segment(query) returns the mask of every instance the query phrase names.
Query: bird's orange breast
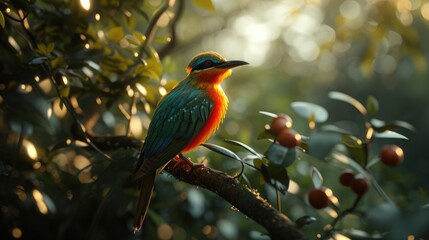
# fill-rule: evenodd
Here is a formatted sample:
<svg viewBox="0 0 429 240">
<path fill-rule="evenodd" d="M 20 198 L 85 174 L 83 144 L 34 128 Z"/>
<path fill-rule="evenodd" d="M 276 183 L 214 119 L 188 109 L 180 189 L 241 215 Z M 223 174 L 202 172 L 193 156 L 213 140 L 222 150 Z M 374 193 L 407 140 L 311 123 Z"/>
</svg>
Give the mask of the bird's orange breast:
<svg viewBox="0 0 429 240">
<path fill-rule="evenodd" d="M 228 100 L 224 92 L 219 84 L 215 84 L 205 89 L 208 95 L 213 101 L 213 107 L 211 112 L 208 118 L 206 123 L 203 128 L 191 141 L 184 149 L 182 152 L 186 153 L 198 147 L 202 143 L 203 143 L 217 130 L 219 126 L 222 122 L 225 116 L 228 105 Z"/>
</svg>

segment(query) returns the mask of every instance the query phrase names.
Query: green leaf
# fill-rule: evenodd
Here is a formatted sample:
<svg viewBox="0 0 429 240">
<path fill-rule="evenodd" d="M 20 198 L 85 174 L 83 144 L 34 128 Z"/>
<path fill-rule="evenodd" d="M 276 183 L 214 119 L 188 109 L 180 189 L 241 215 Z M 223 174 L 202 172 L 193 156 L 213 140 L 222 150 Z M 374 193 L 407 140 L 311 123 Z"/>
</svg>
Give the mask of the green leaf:
<svg viewBox="0 0 429 240">
<path fill-rule="evenodd" d="M 373 118 L 375 119 L 371 119 L 370 122 L 376 132 L 383 132 L 387 130 L 392 130 L 398 127 L 410 130 L 411 131 L 415 131 L 415 128 L 410 123 L 403 121 L 395 121 L 387 123 L 381 120 L 377 119 Z"/>
<path fill-rule="evenodd" d="M 328 118 L 328 113 L 326 109 L 319 105 L 311 103 L 305 102 L 293 102 L 292 101 L 291 106 L 296 113 L 302 117 L 309 120 L 313 119 L 315 121 L 320 123 L 321 122 L 325 122 Z"/>
<path fill-rule="evenodd" d="M 308 149 L 307 153 L 312 156 L 318 159 L 325 159 L 336 145 L 340 143 L 341 143 L 341 139 L 342 133 L 340 133 L 333 131 L 320 131 L 310 136 L 308 143 Z"/>
<path fill-rule="evenodd" d="M 235 153 L 228 149 L 214 144 L 206 143 L 200 144 L 210 150 L 225 156 L 233 159 L 241 161 L 241 160 Z"/>
<path fill-rule="evenodd" d="M 119 42 L 124 36 L 124 32 L 122 27 L 118 26 L 119 27 L 115 27 L 110 30 L 107 35 L 107 39 L 114 42 Z"/>
<path fill-rule="evenodd" d="M 370 95 L 371 96 L 368 96 L 366 104 L 366 108 L 368 112 L 369 115 L 374 115 L 378 112 L 379 108 L 379 104 L 377 99 L 374 97 Z"/>
<path fill-rule="evenodd" d="M 269 130 L 265 129 L 257 136 L 257 140 L 267 139 L 271 139 L 271 140 L 273 139 L 273 135 Z"/>
<path fill-rule="evenodd" d="M 303 226 L 308 225 L 316 221 L 317 219 L 315 217 L 311 216 L 304 216 L 299 218 L 295 221 L 295 222 L 298 228 L 302 228 Z"/>
<path fill-rule="evenodd" d="M 348 230 L 343 230 L 340 236 L 342 235 L 347 237 L 351 239 L 358 240 L 367 240 L 374 239 L 372 240 L 379 239 L 385 239 L 383 235 L 381 234 L 375 234 L 371 235 L 368 233 L 362 230 L 356 229 L 346 229 Z"/>
<path fill-rule="evenodd" d="M 46 50 L 46 52 L 47 54 L 52 52 L 53 51 L 55 47 L 55 43 L 53 42 L 49 42 L 51 43 L 48 43 Z"/>
<path fill-rule="evenodd" d="M 193 0 L 193 4 L 198 7 L 212 12 L 215 12 L 215 8 L 211 0 Z"/>
<path fill-rule="evenodd" d="M 48 60 L 48 58 L 46 57 L 35 57 L 37 58 L 33 58 L 29 63 L 29 64 L 34 65 L 41 64 Z"/>
<path fill-rule="evenodd" d="M 366 115 L 367 113 L 367 111 L 363 105 L 358 101 L 352 97 L 343 93 L 334 91 L 328 93 L 329 98 L 336 100 L 341 101 L 348 103 L 356 108 L 362 115 Z"/>
<path fill-rule="evenodd" d="M 268 116 L 274 118 L 278 116 L 277 114 L 265 111 L 259 111 L 260 114 Z"/>
<path fill-rule="evenodd" d="M 318 168 L 313 167 L 311 171 L 311 175 L 313 184 L 316 189 L 320 189 L 322 186 L 323 182 L 323 178 L 321 174 L 317 169 Z"/>
<path fill-rule="evenodd" d="M 0 25 L 3 29 L 5 26 L 5 19 L 3 14 L 0 10 Z"/>
<path fill-rule="evenodd" d="M 343 135 L 341 141 L 346 147 L 349 153 L 351 158 L 358 163 L 361 164 L 365 163 L 366 157 L 366 151 L 363 147 L 363 143 L 362 140 L 351 135 Z"/>
<path fill-rule="evenodd" d="M 400 139 L 407 140 L 409 139 L 405 136 L 396 132 L 389 130 L 387 130 L 383 132 L 376 132 L 374 133 L 374 137 L 379 138 L 383 138 Z"/>
<path fill-rule="evenodd" d="M 47 46 L 43 43 L 39 43 L 38 42 L 36 51 L 41 54 L 44 55 L 48 54 L 47 53 Z"/>
<path fill-rule="evenodd" d="M 249 146 L 245 144 L 238 141 L 232 140 L 228 140 L 228 139 L 224 141 L 233 145 L 239 146 L 248 151 L 254 155 L 256 156 L 260 156 L 260 154 L 252 148 Z"/>
<path fill-rule="evenodd" d="M 290 180 L 288 176 L 287 170 L 278 165 L 274 164 L 267 165 L 263 164 L 262 164 L 260 169 L 263 179 L 270 185 L 283 194 L 287 194 L 286 193 L 288 189 Z"/>
<path fill-rule="evenodd" d="M 281 166 L 283 168 L 285 168 L 291 165 L 295 160 L 297 155 L 296 150 L 295 148 L 289 148 L 291 149 L 282 146 L 278 144 L 271 144 L 267 151 L 266 155 L 270 162 L 271 163 Z"/>
</svg>

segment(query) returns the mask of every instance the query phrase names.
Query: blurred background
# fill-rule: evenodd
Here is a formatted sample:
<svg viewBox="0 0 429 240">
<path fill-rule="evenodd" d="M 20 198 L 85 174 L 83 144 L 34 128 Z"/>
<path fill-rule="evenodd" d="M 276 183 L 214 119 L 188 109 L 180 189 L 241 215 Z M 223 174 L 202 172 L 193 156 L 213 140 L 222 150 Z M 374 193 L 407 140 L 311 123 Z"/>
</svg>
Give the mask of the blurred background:
<svg viewBox="0 0 429 240">
<path fill-rule="evenodd" d="M 105 137 L 126 135 L 143 140 L 156 102 L 176 83 L 186 76 L 185 69 L 191 58 L 197 53 L 210 50 L 218 52 L 229 60 L 246 60 L 250 65 L 232 70 L 233 74 L 222 85 L 230 101 L 228 114 L 217 135 L 208 141 L 229 148 L 241 156 L 246 156 L 242 149 L 227 145 L 223 139 L 240 140 L 263 154 L 270 142 L 256 139 L 271 119 L 258 111 L 289 114 L 294 121 L 294 129 L 305 136 L 311 134 L 307 121 L 294 112 L 290 104 L 295 101 L 305 101 L 323 106 L 329 113 L 328 124 L 346 123 L 359 136 L 363 123 L 361 115 L 349 105 L 328 98 L 329 91 L 343 92 L 365 103 L 369 94 L 378 100 L 379 112 L 373 117 L 387 122 L 397 120 L 405 121 L 414 126 L 415 130 L 399 129 L 408 139 L 382 139 L 372 142 L 372 158 L 377 158 L 380 147 L 387 143 L 393 143 L 405 149 L 405 161 L 393 169 L 379 164 L 373 167 L 373 175 L 398 208 L 381 209 L 379 196 L 372 189 L 361 210 L 387 216 L 381 219 L 351 215 L 340 227 L 362 229 L 370 235 L 387 231 L 409 237 L 411 225 L 416 222 L 429 223 L 427 216 L 418 216 L 419 209 L 428 203 L 428 160 L 429 87 L 428 72 L 429 2 L 424 0 L 330 1 L 312 0 L 166 1 L 96 1 L 20 0 L 0 2 L 0 10 L 5 20 L 0 33 L 0 152 L 0 198 L 1 210 L 0 239 L 70 239 L 81 238 L 104 239 L 268 239 L 262 228 L 212 193 L 178 181 L 166 174 L 160 175 L 148 219 L 141 233 L 133 236 L 131 229 L 138 184 L 125 182 L 140 149 L 131 147 L 95 149 L 82 136 L 82 131 L 94 136 Z M 282 199 L 283 211 L 294 220 L 305 215 L 316 216 L 318 221 L 302 229 L 312 239 L 336 216 L 327 211 L 314 211 L 306 201 L 306 194 L 312 187 L 309 166 L 317 166 L 325 180 L 324 185 L 329 186 L 344 206 L 351 205 L 350 191 L 339 186 L 338 177 L 344 169 L 317 159 L 303 158 L 289 168 L 293 187 Z M 233 174 L 240 170 L 240 164 L 201 147 L 189 156 L 195 161 L 203 162 L 214 168 Z M 268 186 L 258 184 L 258 175 L 246 168 L 254 188 L 274 204 L 276 193 Z"/>
</svg>

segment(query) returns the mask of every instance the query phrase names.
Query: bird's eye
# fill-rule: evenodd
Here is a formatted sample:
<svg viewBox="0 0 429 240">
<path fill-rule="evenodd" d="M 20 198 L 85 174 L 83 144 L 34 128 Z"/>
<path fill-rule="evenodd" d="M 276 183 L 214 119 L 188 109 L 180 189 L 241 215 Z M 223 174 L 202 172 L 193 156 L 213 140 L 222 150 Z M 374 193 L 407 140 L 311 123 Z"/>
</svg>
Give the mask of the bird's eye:
<svg viewBox="0 0 429 240">
<path fill-rule="evenodd" d="M 206 60 L 204 63 L 206 67 L 211 67 L 213 64 L 214 63 L 210 60 Z"/>
</svg>

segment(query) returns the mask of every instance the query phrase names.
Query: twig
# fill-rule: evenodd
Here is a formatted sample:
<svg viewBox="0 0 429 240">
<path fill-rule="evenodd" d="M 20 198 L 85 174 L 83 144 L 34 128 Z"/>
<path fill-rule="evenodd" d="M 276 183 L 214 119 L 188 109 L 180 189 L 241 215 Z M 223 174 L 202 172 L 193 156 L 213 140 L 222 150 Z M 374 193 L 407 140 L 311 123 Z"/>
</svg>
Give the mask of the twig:
<svg viewBox="0 0 429 240">
<path fill-rule="evenodd" d="M 165 45 L 158 51 L 158 56 L 159 54 L 160 59 L 164 58 L 171 49 L 175 46 L 176 42 L 177 35 L 176 34 L 176 25 L 178 21 L 181 17 L 183 13 L 184 9 L 184 0 L 178 0 L 177 3 L 177 11 L 174 17 L 171 21 L 170 29 L 171 33 L 170 41 Z"/>
<path fill-rule="evenodd" d="M 161 16 L 168 10 L 169 6 L 169 0 L 166 0 L 162 6 L 158 10 L 154 15 L 149 23 L 149 24 L 145 33 L 146 39 L 140 48 L 139 52 L 139 56 L 143 56 L 144 51 L 146 47 L 146 46 L 150 45 L 153 39 L 157 28 L 156 25 Z"/>
</svg>

